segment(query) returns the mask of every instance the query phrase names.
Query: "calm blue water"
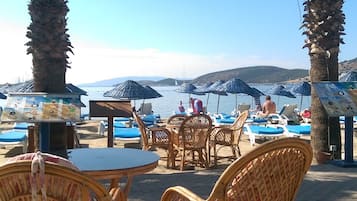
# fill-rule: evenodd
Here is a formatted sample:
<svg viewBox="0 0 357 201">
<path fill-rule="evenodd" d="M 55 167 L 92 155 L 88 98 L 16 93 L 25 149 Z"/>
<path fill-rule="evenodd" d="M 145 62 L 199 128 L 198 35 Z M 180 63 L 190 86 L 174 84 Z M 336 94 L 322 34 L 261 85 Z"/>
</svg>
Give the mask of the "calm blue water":
<svg viewBox="0 0 357 201">
<path fill-rule="evenodd" d="M 188 108 L 188 101 L 190 97 L 200 98 L 203 102 L 204 106 L 207 106 L 207 111 L 211 113 L 215 113 L 217 109 L 218 96 L 214 94 L 209 94 L 208 105 L 207 104 L 207 99 L 208 95 L 196 96 L 198 95 L 191 95 L 184 93 L 179 93 L 175 91 L 178 87 L 152 87 L 160 93 L 164 97 L 153 99 L 148 99 L 143 101 L 152 103 L 152 106 L 154 113 L 159 114 L 163 118 L 171 116 L 177 109 L 180 100 L 182 100 L 183 104 L 186 109 Z M 237 103 L 251 104 L 251 108 L 255 108 L 253 98 L 250 96 L 242 94 L 234 95 L 236 94 L 230 94 L 227 96 L 220 96 L 219 110 L 217 110 L 221 113 L 226 113 L 230 114 L 233 109 L 234 109 L 237 96 Z M 88 107 L 82 108 L 82 114 L 89 114 L 89 100 L 111 100 L 113 98 L 103 97 L 103 93 L 113 88 L 114 87 L 80 87 L 84 90 L 88 92 L 88 96 L 82 96 L 81 98 L 82 102 Z M 277 105 L 277 110 L 280 111 L 281 107 L 285 104 L 297 104 L 299 109 L 300 105 L 301 96 L 297 95 L 297 98 L 289 98 L 282 96 L 270 95 Z M 250 84 L 250 86 L 255 87 L 261 91 L 266 94 L 270 94 L 272 89 L 275 85 L 261 85 Z M 303 96 L 302 109 L 309 107 L 311 103 L 311 96 Z M 138 109 L 143 100 L 132 101 L 132 105 L 136 104 L 135 105 Z M 265 98 L 264 96 L 261 96 L 261 101 L 263 104 Z"/>
</svg>

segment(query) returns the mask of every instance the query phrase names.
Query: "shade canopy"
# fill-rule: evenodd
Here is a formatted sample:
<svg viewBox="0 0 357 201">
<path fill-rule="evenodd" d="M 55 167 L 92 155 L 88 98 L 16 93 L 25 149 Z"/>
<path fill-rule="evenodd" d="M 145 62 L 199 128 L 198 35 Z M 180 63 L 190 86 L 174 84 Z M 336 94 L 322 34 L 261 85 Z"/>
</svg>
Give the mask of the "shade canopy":
<svg viewBox="0 0 357 201">
<path fill-rule="evenodd" d="M 241 93 L 248 94 L 252 93 L 252 88 L 246 83 L 240 79 L 236 78 L 232 78 L 221 85 L 217 89 L 220 91 L 224 91 L 228 93 L 236 94 Z"/>
<path fill-rule="evenodd" d="M 210 93 L 209 87 L 214 83 L 210 82 L 208 83 L 207 83 L 195 89 L 194 90 L 195 93 Z"/>
<path fill-rule="evenodd" d="M 296 98 L 296 96 L 289 91 L 287 90 L 286 89 L 283 85 L 279 85 L 277 86 L 273 89 L 272 95 L 273 93 L 273 95 L 284 96 L 290 98 Z"/>
<path fill-rule="evenodd" d="M 151 93 L 152 97 L 150 98 L 158 98 L 163 97 L 161 94 L 154 89 L 148 85 L 146 85 L 145 87 L 148 91 L 150 95 Z"/>
<path fill-rule="evenodd" d="M 357 81 L 357 71 L 349 71 L 340 75 L 339 80 L 340 81 L 344 82 Z"/>
<path fill-rule="evenodd" d="M 299 84 L 294 85 L 292 90 L 293 92 L 301 95 L 300 104 L 300 112 L 302 108 L 303 95 L 304 96 L 311 96 L 311 85 L 307 82 L 300 82 L 302 83 L 297 83 Z"/>
<path fill-rule="evenodd" d="M 252 91 L 248 94 L 253 97 L 258 97 L 266 95 L 265 94 L 256 88 L 255 87 L 251 87 Z"/>
<path fill-rule="evenodd" d="M 190 83 L 183 83 L 176 91 L 181 93 L 185 93 L 199 95 L 203 95 L 206 94 L 202 92 L 198 92 L 194 91 L 198 88 L 196 86 Z"/>
<path fill-rule="evenodd" d="M 34 92 L 34 81 L 32 80 L 28 80 L 30 81 L 23 82 L 21 83 L 4 86 L 2 89 L 3 92 L 7 93 L 11 92 L 22 93 L 29 93 Z M 87 95 L 87 92 L 74 85 L 70 83 L 67 83 L 65 89 L 67 93 L 78 95 Z"/>
<path fill-rule="evenodd" d="M 146 99 L 157 98 L 158 94 L 155 90 L 147 88 L 136 82 L 132 80 L 128 80 L 118 85 L 112 89 L 108 91 L 104 92 L 103 96 L 108 97 L 110 97 L 118 99 L 137 100 L 142 99 Z M 161 93 L 160 96 L 161 98 Z"/>
<path fill-rule="evenodd" d="M 7 97 L 7 96 L 0 92 L 0 99 L 6 99 Z"/>
</svg>

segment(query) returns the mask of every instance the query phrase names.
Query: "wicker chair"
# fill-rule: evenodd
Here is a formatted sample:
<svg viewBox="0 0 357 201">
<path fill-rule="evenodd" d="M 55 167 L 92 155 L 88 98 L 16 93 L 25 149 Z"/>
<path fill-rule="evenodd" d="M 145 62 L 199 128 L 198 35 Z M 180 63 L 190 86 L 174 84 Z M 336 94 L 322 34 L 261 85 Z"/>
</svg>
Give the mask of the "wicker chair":
<svg viewBox="0 0 357 201">
<path fill-rule="evenodd" d="M 240 113 L 239 117 L 237 117 L 233 124 L 229 127 L 219 127 L 214 129 L 210 137 L 209 147 L 209 156 L 211 156 L 210 151 L 212 147 L 214 151 L 214 161 L 215 167 L 217 164 L 217 160 L 223 158 L 227 158 L 236 159 L 241 156 L 239 145 L 240 140 L 243 133 L 243 127 L 246 120 L 248 116 L 248 110 L 245 111 Z M 230 146 L 232 150 L 232 156 L 223 156 L 219 157 L 218 154 L 219 150 L 226 146 Z"/>
<path fill-rule="evenodd" d="M 145 124 L 138 114 L 134 111 L 133 114 L 134 118 L 138 125 L 141 135 L 142 150 L 149 150 L 153 148 L 161 148 L 166 150 L 167 152 L 167 166 L 169 169 L 170 165 L 170 158 L 172 158 L 168 155 L 171 153 L 171 144 L 172 146 L 171 139 L 171 135 L 170 131 L 165 128 L 160 127 L 156 127 L 146 128 Z M 150 136 L 150 141 L 149 139 Z"/>
<path fill-rule="evenodd" d="M 25 160 L 6 164 L 0 167 L 0 200 L 5 201 L 20 201 L 41 200 L 45 200 L 44 196 L 47 197 L 47 201 L 78 201 L 87 200 L 105 201 L 120 200 L 120 193 L 119 189 L 113 189 L 109 193 L 102 184 L 99 183 L 90 177 L 76 170 L 46 161 L 44 164 L 44 175 L 37 173 L 32 173 L 32 160 Z M 116 199 L 109 194 L 111 194 L 118 197 Z"/>
<path fill-rule="evenodd" d="M 207 140 L 209 136 L 212 129 L 212 120 L 208 115 L 204 114 L 199 114 L 197 115 L 193 115 L 186 118 L 182 123 L 177 133 L 173 135 L 173 161 L 175 161 L 177 155 L 181 155 L 180 171 L 184 170 L 185 163 L 189 161 L 186 158 L 187 152 L 191 152 L 192 156 L 192 163 L 199 163 L 201 167 L 208 167 Z M 198 154 L 198 161 L 195 160 L 195 152 L 199 153 Z"/>
<path fill-rule="evenodd" d="M 168 118 L 166 123 L 169 124 L 181 124 L 183 121 L 187 116 L 188 115 L 180 114 L 175 114 L 173 115 Z"/>
<path fill-rule="evenodd" d="M 297 191 L 303 180 L 304 176 L 310 167 L 312 159 L 312 151 L 311 146 L 302 139 L 292 138 L 283 138 L 264 143 L 247 154 L 241 157 L 231 164 L 222 174 L 215 184 L 207 200 L 209 201 L 218 200 L 277 201 L 291 201 L 295 199 Z M 175 200 L 204 200 L 191 191 L 181 186 L 169 187 L 163 194 L 161 198 L 162 201 Z"/>
</svg>

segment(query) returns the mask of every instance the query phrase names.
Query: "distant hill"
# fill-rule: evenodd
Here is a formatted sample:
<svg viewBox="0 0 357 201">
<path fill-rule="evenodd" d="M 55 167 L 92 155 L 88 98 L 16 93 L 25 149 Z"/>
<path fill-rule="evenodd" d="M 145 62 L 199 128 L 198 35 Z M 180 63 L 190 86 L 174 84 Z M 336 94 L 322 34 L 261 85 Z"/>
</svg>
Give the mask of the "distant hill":
<svg viewBox="0 0 357 201">
<path fill-rule="evenodd" d="M 244 67 L 227 70 L 208 73 L 200 76 L 192 80 L 180 80 L 171 78 L 159 77 L 143 77 L 135 76 L 127 77 L 123 77 L 99 81 L 91 83 L 83 84 L 78 86 L 114 86 L 123 82 L 127 80 L 133 80 L 138 82 L 143 85 L 158 86 L 169 86 L 180 85 L 184 82 L 190 82 L 199 85 L 209 82 L 214 82 L 217 80 L 228 80 L 234 77 L 239 78 L 244 81 L 248 83 L 280 83 L 284 82 L 301 80 L 305 80 L 309 79 L 308 70 L 304 69 L 287 69 L 275 66 L 252 66 L 248 67 Z M 340 73 L 342 73 L 351 70 L 357 70 L 357 58 L 345 61 L 344 61 L 339 64 L 339 69 Z"/>
<path fill-rule="evenodd" d="M 286 69 L 274 66 L 253 66 L 249 67 L 237 68 L 234 69 L 216 72 L 206 74 L 196 78 L 191 83 L 199 84 L 203 84 L 209 81 L 214 82 L 217 80 L 228 80 L 232 78 L 238 78 L 248 83 L 274 83 L 285 82 L 289 80 L 292 80 L 308 76 L 308 70 L 300 69 Z"/>
<path fill-rule="evenodd" d="M 78 86 L 83 87 L 83 86 L 87 87 L 91 87 L 95 86 L 98 87 L 109 86 L 113 86 L 120 83 L 124 82 L 127 80 L 131 80 L 145 82 L 145 81 L 150 83 L 150 82 L 154 81 L 154 82 L 165 79 L 165 77 L 155 76 L 150 77 L 148 76 L 128 76 L 126 77 L 121 77 L 110 79 L 98 81 L 91 83 L 87 83 L 78 85 Z"/>
<path fill-rule="evenodd" d="M 348 71 L 353 70 L 357 71 L 357 58 L 356 58 L 354 59 L 353 59 L 341 62 L 339 65 L 339 69 L 340 73 L 342 73 Z"/>
</svg>

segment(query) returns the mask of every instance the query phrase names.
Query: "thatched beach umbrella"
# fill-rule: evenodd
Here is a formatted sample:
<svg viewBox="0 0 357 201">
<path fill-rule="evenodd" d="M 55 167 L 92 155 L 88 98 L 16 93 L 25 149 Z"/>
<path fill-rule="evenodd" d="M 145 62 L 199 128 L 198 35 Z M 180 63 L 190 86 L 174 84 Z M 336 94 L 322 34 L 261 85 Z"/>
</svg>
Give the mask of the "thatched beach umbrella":
<svg viewBox="0 0 357 201">
<path fill-rule="evenodd" d="M 228 95 L 224 90 L 223 92 L 221 88 L 220 90 L 220 86 L 225 82 L 222 80 L 218 80 L 212 84 L 208 89 L 209 93 L 217 94 L 218 96 L 217 100 L 217 104 L 216 113 L 218 113 L 219 109 L 220 97 L 221 95 L 225 96 L 229 96 Z"/>
<path fill-rule="evenodd" d="M 200 95 L 205 95 L 205 93 L 200 92 L 196 92 L 194 91 L 198 88 L 196 86 L 190 83 L 184 83 L 177 89 L 176 90 L 177 92 L 182 93 L 187 93 L 189 95 L 188 104 L 189 106 L 190 104 L 190 102 L 191 94 Z"/>
<path fill-rule="evenodd" d="M 286 89 L 283 85 L 277 85 L 277 86 L 273 88 L 273 92 L 272 93 L 273 95 L 277 95 L 278 97 L 277 105 L 279 105 L 279 98 L 280 96 L 284 96 L 290 98 L 296 98 L 296 96 L 289 91 L 287 90 Z"/>
<path fill-rule="evenodd" d="M 350 70 L 352 71 L 349 71 L 340 75 L 339 80 L 339 81 L 344 82 L 357 81 L 357 71 Z"/>
<path fill-rule="evenodd" d="M 300 104 L 300 112 L 301 110 L 303 98 L 303 96 L 311 96 L 311 85 L 307 82 L 302 82 L 300 83 L 295 85 L 292 90 L 293 92 L 301 95 Z"/>
<path fill-rule="evenodd" d="M 0 99 L 6 99 L 7 97 L 7 96 L 0 92 Z"/>
<path fill-rule="evenodd" d="M 199 87 L 194 90 L 195 93 L 202 93 L 207 94 L 206 103 L 206 109 L 208 108 L 208 104 L 210 91 L 209 88 L 209 87 L 214 83 L 210 82 L 205 84 L 204 85 Z"/>
<path fill-rule="evenodd" d="M 235 104 L 235 108 L 239 107 L 238 106 L 237 98 L 237 94 L 241 93 L 246 94 L 248 95 L 252 93 L 252 88 L 246 83 L 240 79 L 236 78 L 233 78 L 229 80 L 221 85 L 218 89 L 220 91 L 226 91 L 224 92 L 235 94 L 236 98 Z"/>
</svg>

